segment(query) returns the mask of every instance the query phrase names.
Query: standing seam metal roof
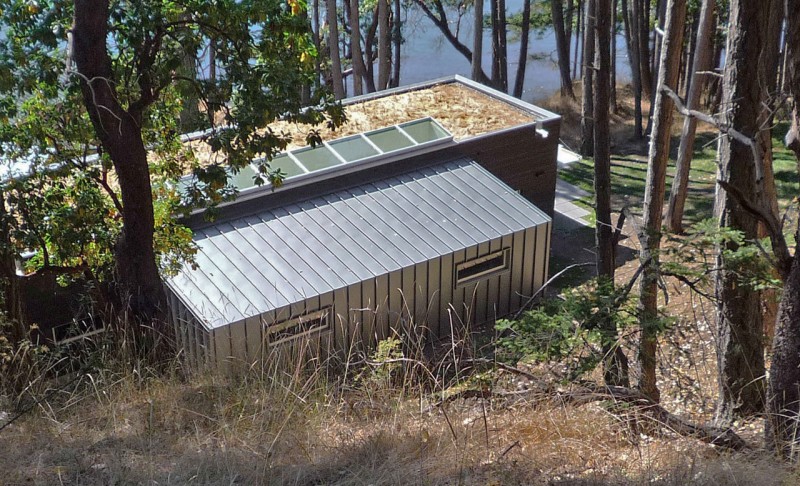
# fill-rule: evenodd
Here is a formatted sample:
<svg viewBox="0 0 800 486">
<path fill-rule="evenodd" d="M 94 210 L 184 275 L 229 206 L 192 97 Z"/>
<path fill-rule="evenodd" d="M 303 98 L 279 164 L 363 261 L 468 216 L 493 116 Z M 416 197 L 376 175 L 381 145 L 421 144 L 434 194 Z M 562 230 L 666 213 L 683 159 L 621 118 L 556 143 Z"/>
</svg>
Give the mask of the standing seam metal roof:
<svg viewBox="0 0 800 486">
<path fill-rule="evenodd" d="M 208 328 L 214 328 L 272 311 L 305 299 L 461 250 L 550 221 L 548 216 L 472 160 L 463 158 L 317 197 L 254 215 L 217 223 L 196 233 L 194 239 L 198 247 L 195 270 L 187 266 L 177 275 L 167 280 L 167 285 Z"/>
</svg>

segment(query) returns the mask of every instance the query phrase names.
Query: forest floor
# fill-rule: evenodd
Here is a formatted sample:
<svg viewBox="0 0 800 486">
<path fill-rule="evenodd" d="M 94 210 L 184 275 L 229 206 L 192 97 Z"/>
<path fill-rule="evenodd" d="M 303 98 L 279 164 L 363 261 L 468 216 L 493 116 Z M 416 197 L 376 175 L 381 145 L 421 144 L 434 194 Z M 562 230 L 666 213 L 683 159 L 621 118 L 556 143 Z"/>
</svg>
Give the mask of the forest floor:
<svg viewBox="0 0 800 486">
<path fill-rule="evenodd" d="M 38 392 L 32 412 L 0 431 L 0 484 L 446 484 L 669 485 L 698 484 L 798 484 L 800 470 L 777 463 L 759 449 L 762 422 L 753 419 L 733 426 L 755 449 L 747 453 L 725 453 L 706 444 L 662 430 L 648 435 L 637 433 L 616 412 L 619 406 L 604 400 L 582 405 L 564 403 L 526 389 L 530 384 L 512 374 L 475 373 L 465 360 L 449 359 L 458 352 L 470 356 L 493 338 L 491 330 L 471 341 L 454 343 L 437 356 L 405 355 L 403 365 L 396 360 L 397 349 L 384 349 L 373 357 L 373 367 L 357 356 L 336 373 L 323 365 L 254 371 L 235 381 L 213 375 L 184 375 L 177 364 L 169 374 L 151 372 L 123 355 L 108 353 L 106 369 L 88 372 L 55 393 Z M 675 320 L 660 342 L 659 379 L 665 409 L 700 424 L 711 421 L 716 395 L 711 304 L 677 283 L 668 281 L 670 303 L 662 302 Z M 646 171 L 646 143 L 633 139 L 628 105 L 614 116 L 613 181 L 616 209 L 627 203 L 637 215 Z M 706 129 L 698 142 L 701 155 L 692 175 L 694 183 L 688 215 L 693 222 L 708 218 L 713 197 L 714 146 L 703 148 L 715 135 Z M 556 218 L 551 275 L 572 262 L 593 262 L 593 231 L 589 226 L 560 231 Z M 618 282 L 627 283 L 637 267 L 635 217 L 626 223 L 618 261 Z M 564 115 L 563 140 L 575 147 L 576 105 L 553 98 L 545 106 Z M 563 178 L 591 193 L 592 161 L 583 161 L 561 172 Z M 469 387 L 499 392 L 491 399 L 478 397 L 442 400 Z M 796 172 L 786 169 L 784 195 L 798 194 Z M 581 283 L 590 273 L 568 274 L 558 288 Z M 0 402 L 6 418 L 14 416 L 13 407 Z M 455 376 L 472 378 L 453 387 Z M 635 331 L 625 339 L 636 340 Z"/>
</svg>

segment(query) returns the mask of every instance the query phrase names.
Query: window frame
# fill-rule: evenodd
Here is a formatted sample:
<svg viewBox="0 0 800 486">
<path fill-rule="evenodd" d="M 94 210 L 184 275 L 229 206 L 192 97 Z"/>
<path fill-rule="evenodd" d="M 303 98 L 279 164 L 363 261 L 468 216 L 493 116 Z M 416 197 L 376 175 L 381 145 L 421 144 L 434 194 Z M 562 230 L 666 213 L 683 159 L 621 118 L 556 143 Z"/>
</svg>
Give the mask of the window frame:
<svg viewBox="0 0 800 486">
<path fill-rule="evenodd" d="M 454 276 L 455 288 L 460 287 L 510 271 L 511 265 L 511 249 L 507 247 L 500 250 L 459 263 L 454 267 Z M 465 277 L 460 277 L 460 273 L 471 268 L 475 267 L 492 260 L 502 256 L 502 265 L 483 270 L 475 274 L 469 275 Z"/>
<path fill-rule="evenodd" d="M 306 314 L 274 323 L 274 324 L 266 326 L 265 333 L 266 340 L 269 347 L 277 346 L 309 337 L 314 334 L 321 335 L 331 331 L 331 307 L 325 307 L 325 308 Z M 275 340 L 272 339 L 272 336 L 286 331 L 295 327 L 314 322 L 319 320 L 319 324 L 310 327 Z"/>
</svg>

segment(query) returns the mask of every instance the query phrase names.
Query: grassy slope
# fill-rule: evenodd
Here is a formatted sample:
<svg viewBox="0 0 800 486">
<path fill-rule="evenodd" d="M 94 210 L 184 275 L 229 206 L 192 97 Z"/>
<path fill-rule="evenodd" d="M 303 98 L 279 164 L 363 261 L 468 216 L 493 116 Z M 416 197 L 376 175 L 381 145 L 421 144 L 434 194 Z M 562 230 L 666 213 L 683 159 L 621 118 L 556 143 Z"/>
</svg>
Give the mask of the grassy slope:
<svg viewBox="0 0 800 486">
<path fill-rule="evenodd" d="M 418 367 L 387 380 L 385 373 L 368 371 L 342 379 L 324 369 L 255 371 L 234 380 L 213 376 L 152 375 L 118 356 L 110 371 L 95 372 L 35 407 L 34 411 L 0 433 L 0 484 L 592 484 L 797 484 L 798 474 L 758 455 L 719 456 L 708 446 L 668 435 L 657 439 L 632 434 L 600 405 L 567 406 L 529 397 L 492 401 L 460 400 L 428 412 L 425 405 L 438 400 L 447 384 L 437 371 L 434 379 Z M 700 421 L 708 416 L 682 407 L 712 385 L 685 371 L 691 366 L 669 368 L 672 364 L 688 359 L 681 342 L 664 344 L 660 377 L 685 384 L 678 390 L 665 390 L 665 406 Z M 614 191 L 620 204 L 626 198 L 635 209 L 643 192 L 646 166 L 641 157 L 642 145 L 615 146 Z M 713 144 L 698 152 L 692 175 L 694 185 L 687 213 L 692 221 L 710 214 L 714 175 Z M 792 159 L 778 150 L 776 177 L 784 203 L 797 193 L 797 179 Z M 565 171 L 564 178 L 591 191 L 592 165 L 586 161 Z M 692 303 L 681 313 L 687 316 L 704 310 Z M 507 388 L 523 387 L 523 383 L 507 382 Z M 709 397 L 703 397 L 701 407 L 710 408 Z M 0 411 L 11 407 L 0 400 Z M 584 236 L 591 245 L 591 230 Z M 691 323 L 701 328 L 700 317 Z M 758 440 L 757 427 L 750 438 Z M 710 141 L 706 134 L 699 145 Z"/>
</svg>

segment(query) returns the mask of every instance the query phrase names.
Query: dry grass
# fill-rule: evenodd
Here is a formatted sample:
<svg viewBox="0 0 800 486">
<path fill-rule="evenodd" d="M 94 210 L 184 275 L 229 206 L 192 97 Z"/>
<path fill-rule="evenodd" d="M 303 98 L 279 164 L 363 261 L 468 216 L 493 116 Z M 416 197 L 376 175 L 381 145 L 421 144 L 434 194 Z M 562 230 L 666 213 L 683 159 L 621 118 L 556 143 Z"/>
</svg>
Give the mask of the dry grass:
<svg viewBox="0 0 800 486">
<path fill-rule="evenodd" d="M 1 484 L 562 484 L 793 484 L 798 475 L 758 455 L 723 456 L 704 444 L 667 434 L 656 439 L 635 435 L 601 404 L 570 407 L 540 396 L 523 399 L 459 400 L 429 411 L 427 405 L 439 399 L 450 381 L 430 379 L 428 373 L 412 366 L 386 375 L 383 368 L 362 367 L 345 377 L 326 368 L 301 366 L 250 372 L 235 379 L 209 374 L 190 377 L 150 375 L 134 368 L 113 372 L 104 371 L 85 376 L 80 385 L 39 405 L 35 412 L 2 431 Z M 496 386 L 510 386 L 510 380 L 500 379 Z M 433 374 L 441 376 L 434 363 L 428 363 Z"/>
<path fill-rule="evenodd" d="M 323 126 L 315 127 L 278 121 L 269 126 L 276 133 L 283 134 L 290 139 L 287 149 L 299 148 L 306 145 L 306 135 L 313 129 L 317 129 L 322 139 L 327 141 L 426 117 L 433 117 L 458 140 L 468 138 L 534 121 L 534 116 L 473 89 L 457 83 L 449 83 L 353 104 L 346 105 L 347 123 L 333 131 Z M 200 141 L 189 142 L 199 161 L 211 162 L 213 157 L 207 145 Z"/>
</svg>

